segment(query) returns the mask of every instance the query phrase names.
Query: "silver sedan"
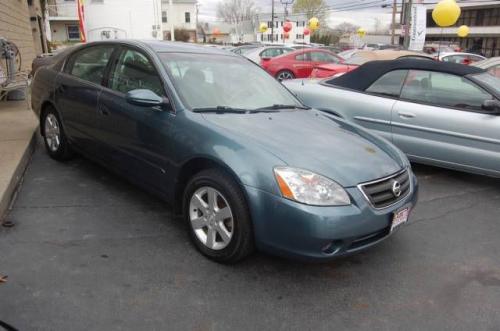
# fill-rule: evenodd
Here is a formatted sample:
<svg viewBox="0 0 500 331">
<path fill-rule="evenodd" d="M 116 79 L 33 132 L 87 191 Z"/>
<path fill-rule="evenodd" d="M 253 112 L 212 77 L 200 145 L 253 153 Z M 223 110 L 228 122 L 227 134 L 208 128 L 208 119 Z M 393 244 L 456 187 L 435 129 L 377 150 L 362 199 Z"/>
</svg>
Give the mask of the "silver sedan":
<svg viewBox="0 0 500 331">
<path fill-rule="evenodd" d="M 408 155 L 412 161 L 486 175 L 500 177 L 500 79 L 488 73 L 483 69 L 456 64 L 410 59 L 389 61 L 376 61 L 370 62 L 349 73 L 337 78 L 320 81 L 310 80 L 298 80 L 282 82 L 308 106 L 335 114 L 340 117 L 363 126 L 392 142 Z"/>
</svg>

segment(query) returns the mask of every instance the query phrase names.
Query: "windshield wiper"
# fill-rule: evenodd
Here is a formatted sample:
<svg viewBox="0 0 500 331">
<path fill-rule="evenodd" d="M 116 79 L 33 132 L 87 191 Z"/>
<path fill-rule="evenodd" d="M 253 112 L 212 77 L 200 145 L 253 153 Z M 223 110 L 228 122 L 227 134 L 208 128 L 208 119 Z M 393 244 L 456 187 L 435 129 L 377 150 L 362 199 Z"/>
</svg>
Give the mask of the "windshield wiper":
<svg viewBox="0 0 500 331">
<path fill-rule="evenodd" d="M 252 112 L 256 112 L 270 110 L 293 109 L 298 109 L 307 110 L 311 109 L 310 107 L 298 105 L 294 105 L 276 104 L 272 104 L 274 105 L 259 108 L 252 110 Z"/>
<path fill-rule="evenodd" d="M 202 112 L 226 113 L 237 113 L 239 114 L 244 113 L 248 113 L 251 111 L 250 110 L 242 108 L 235 108 L 227 106 L 218 106 L 214 107 L 205 107 L 193 108 L 192 111 L 201 113 Z"/>
</svg>

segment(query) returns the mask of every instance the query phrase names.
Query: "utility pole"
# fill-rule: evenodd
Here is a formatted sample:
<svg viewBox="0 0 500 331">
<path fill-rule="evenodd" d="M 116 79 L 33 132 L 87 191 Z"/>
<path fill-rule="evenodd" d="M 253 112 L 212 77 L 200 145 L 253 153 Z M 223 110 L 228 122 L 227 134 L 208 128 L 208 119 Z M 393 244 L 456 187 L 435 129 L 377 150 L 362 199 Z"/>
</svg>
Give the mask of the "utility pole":
<svg viewBox="0 0 500 331">
<path fill-rule="evenodd" d="M 404 49 L 408 49 L 410 41 L 409 30 L 410 32 L 411 18 L 411 10 L 413 2 L 413 0 L 407 0 L 409 1 L 404 4 L 406 5 L 405 10 L 405 26 L 404 45 Z"/>
<path fill-rule="evenodd" d="M 174 29 L 174 25 L 173 18 L 174 17 L 173 12 L 173 0 L 169 0 L 169 11 L 167 16 L 170 23 L 170 27 L 171 41 L 175 41 Z"/>
<path fill-rule="evenodd" d="M 395 21 L 397 5 L 397 0 L 393 0 L 392 15 L 392 21 L 391 41 L 391 45 L 394 45 L 395 43 Z"/>
<path fill-rule="evenodd" d="M 196 8 L 195 25 L 195 43 L 198 43 L 197 33 L 198 29 L 198 21 L 199 7 L 199 3 L 196 3 L 195 8 Z"/>
<path fill-rule="evenodd" d="M 272 1 L 272 10 L 271 14 L 272 18 L 271 17 L 272 24 L 271 29 L 271 33 L 273 44 L 274 42 L 274 0 L 270 0 Z"/>
</svg>

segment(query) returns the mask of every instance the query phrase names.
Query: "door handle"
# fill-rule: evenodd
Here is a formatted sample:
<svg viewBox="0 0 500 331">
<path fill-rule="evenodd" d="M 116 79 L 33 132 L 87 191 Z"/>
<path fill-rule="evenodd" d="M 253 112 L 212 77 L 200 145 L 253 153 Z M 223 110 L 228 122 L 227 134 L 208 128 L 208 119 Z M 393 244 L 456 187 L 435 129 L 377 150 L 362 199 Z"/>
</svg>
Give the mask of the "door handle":
<svg viewBox="0 0 500 331">
<path fill-rule="evenodd" d="M 99 105 L 98 110 L 100 114 L 105 115 L 109 115 L 109 110 L 106 106 L 102 105 Z"/>
<path fill-rule="evenodd" d="M 66 91 L 66 87 L 63 85 L 59 85 L 57 89 L 59 93 L 64 93 Z"/>
<path fill-rule="evenodd" d="M 417 116 L 413 113 L 402 112 L 398 112 L 398 115 L 402 118 L 407 118 L 405 119 L 414 118 Z"/>
</svg>

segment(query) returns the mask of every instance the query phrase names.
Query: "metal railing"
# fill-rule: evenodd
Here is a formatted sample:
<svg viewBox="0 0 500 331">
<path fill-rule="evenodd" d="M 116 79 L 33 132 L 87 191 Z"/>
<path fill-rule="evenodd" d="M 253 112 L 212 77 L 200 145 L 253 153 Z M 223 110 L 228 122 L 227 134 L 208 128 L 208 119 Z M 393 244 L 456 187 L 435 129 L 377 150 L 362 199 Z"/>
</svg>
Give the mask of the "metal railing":
<svg viewBox="0 0 500 331">
<path fill-rule="evenodd" d="M 75 3 L 69 4 L 65 4 L 47 5 L 46 8 L 48 17 L 66 17 L 77 18 L 78 14 L 76 2 Z"/>
</svg>

